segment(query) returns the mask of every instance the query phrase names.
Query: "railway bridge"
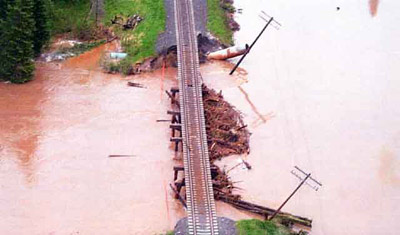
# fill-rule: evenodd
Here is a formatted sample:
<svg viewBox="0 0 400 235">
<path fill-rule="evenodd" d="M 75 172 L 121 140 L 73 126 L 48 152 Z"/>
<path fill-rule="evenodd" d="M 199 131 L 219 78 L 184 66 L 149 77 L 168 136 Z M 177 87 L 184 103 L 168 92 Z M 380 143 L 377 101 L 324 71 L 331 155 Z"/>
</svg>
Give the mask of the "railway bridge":
<svg viewBox="0 0 400 235">
<path fill-rule="evenodd" d="M 178 75 L 179 85 L 180 111 L 182 119 L 182 137 L 187 206 L 187 230 L 189 234 L 219 234 L 218 219 L 216 214 L 212 183 L 205 125 L 204 109 L 202 99 L 202 82 L 199 70 L 199 63 L 197 37 L 196 33 L 192 0 L 174 0 L 176 32 L 178 59 Z"/>
</svg>

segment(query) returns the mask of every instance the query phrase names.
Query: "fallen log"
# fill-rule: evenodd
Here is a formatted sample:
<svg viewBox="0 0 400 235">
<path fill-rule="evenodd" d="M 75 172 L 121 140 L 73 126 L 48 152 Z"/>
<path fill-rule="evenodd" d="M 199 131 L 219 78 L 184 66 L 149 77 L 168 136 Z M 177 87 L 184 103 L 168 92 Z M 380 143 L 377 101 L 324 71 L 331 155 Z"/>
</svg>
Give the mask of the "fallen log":
<svg viewBox="0 0 400 235">
<path fill-rule="evenodd" d="M 127 85 L 132 87 L 141 88 L 146 88 L 141 84 L 133 82 L 128 82 Z"/>
<path fill-rule="evenodd" d="M 236 208 L 247 211 L 267 217 L 272 215 L 275 211 L 274 209 L 269 208 L 251 203 L 240 199 L 236 199 L 231 195 L 224 195 L 219 189 L 215 194 L 216 200 L 219 200 L 224 202 L 230 204 Z M 312 226 L 312 220 L 304 217 L 298 216 L 283 212 L 280 212 L 277 216 L 278 220 L 279 218 L 283 223 L 290 224 L 298 224 L 311 228 Z"/>
<path fill-rule="evenodd" d="M 117 158 L 132 157 L 137 157 L 134 155 L 109 155 L 110 158 Z"/>
</svg>

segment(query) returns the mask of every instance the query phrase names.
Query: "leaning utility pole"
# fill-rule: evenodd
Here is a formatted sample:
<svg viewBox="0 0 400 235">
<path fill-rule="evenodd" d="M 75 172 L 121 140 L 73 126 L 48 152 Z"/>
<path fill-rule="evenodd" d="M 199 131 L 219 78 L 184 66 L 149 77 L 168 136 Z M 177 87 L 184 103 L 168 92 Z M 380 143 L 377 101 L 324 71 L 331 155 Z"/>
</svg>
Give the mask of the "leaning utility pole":
<svg viewBox="0 0 400 235">
<path fill-rule="evenodd" d="M 317 186 L 311 186 L 309 183 L 308 185 L 312 187 L 317 192 L 320 186 L 321 188 L 322 184 L 311 177 L 311 173 L 307 173 L 300 169 L 299 167 L 295 166 L 295 169 L 298 171 L 302 174 L 303 174 L 303 177 L 299 176 L 293 169 L 291 172 L 293 174 L 298 178 L 302 180 L 300 184 L 297 187 L 291 194 L 281 205 L 274 213 L 269 219 L 270 220 L 271 220 L 280 212 L 283 207 L 295 194 L 306 182 L 309 179 L 313 181 L 313 182 L 317 184 Z"/>
<path fill-rule="evenodd" d="M 250 51 L 255 44 L 259 39 L 264 32 L 271 23 L 273 21 L 279 26 L 281 26 L 281 24 L 275 20 L 274 19 L 272 16 L 268 21 L 264 18 L 265 17 L 259 16 L 264 20 L 268 22 L 266 24 L 254 41 L 246 50 L 246 51 L 235 66 L 230 73 L 231 76 L 239 66 Z M 265 16 L 270 17 L 263 11 L 262 12 Z M 275 25 L 274 27 L 278 29 Z"/>
</svg>

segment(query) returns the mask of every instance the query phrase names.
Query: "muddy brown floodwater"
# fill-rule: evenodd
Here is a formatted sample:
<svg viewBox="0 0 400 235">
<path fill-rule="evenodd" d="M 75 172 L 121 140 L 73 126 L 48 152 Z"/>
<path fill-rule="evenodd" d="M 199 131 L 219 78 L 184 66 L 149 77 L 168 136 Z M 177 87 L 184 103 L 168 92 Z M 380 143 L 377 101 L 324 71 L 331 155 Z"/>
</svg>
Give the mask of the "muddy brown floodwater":
<svg viewBox="0 0 400 235">
<path fill-rule="evenodd" d="M 14 235 L 29 234 L 41 235 L 46 234 L 157 234 L 173 229 L 177 221 L 187 215 L 180 203 L 174 199 L 169 186 L 173 179 L 173 167 L 182 163 L 173 160 L 174 156 L 169 140 L 170 132 L 168 123 L 155 120 L 171 118 L 166 114 L 171 105 L 164 90 L 177 85 L 175 68 L 133 77 L 125 77 L 103 73 L 99 66 L 100 57 L 108 50 L 112 50 L 116 45 L 107 44 L 84 54 L 61 63 L 38 63 L 34 81 L 21 85 L 0 83 L 0 183 L 1 187 L 0 202 L 0 210 L 4 212 L 0 224 L 0 234 Z M 205 66 L 205 74 L 211 78 L 215 78 L 217 88 L 235 87 L 246 81 L 244 71 L 233 80 L 225 72 L 231 68 L 231 64 L 222 62 Z M 227 205 L 218 203 L 218 213 L 234 218 L 251 218 L 248 214 L 233 210 Z M 144 88 L 127 87 L 128 80 L 143 84 Z M 135 155 L 128 158 L 109 158 L 108 155 Z"/>
<path fill-rule="evenodd" d="M 236 7 L 244 10 L 236 17 L 242 29 L 234 35 L 238 44 L 250 43 L 266 23 L 257 16 L 261 9 L 283 24 L 279 31 L 270 26 L 241 65 L 247 72 L 247 82 L 238 87 L 228 82 L 222 92 L 227 100 L 241 110 L 253 134 L 250 140 L 251 153 L 244 158 L 254 167 L 250 172 L 239 168 L 230 172 L 234 181 L 241 181 L 238 185 L 245 200 L 277 208 L 295 188 L 300 181 L 289 172 L 296 165 L 313 174 L 324 186 L 316 192 L 305 185 L 286 206 L 283 210 L 313 218 L 312 234 L 354 235 L 399 234 L 400 202 L 400 75 L 400 25 L 395 23 L 400 21 L 400 15 L 396 9 L 400 9 L 400 2 L 395 0 L 380 1 L 378 17 L 372 19 L 367 1 L 340 1 L 340 11 L 336 10 L 337 4 L 329 1 L 322 2 L 317 0 L 298 1 L 260 0 L 235 0 Z M 220 163 L 228 168 L 237 163 L 235 156 Z M 211 79 L 203 73 L 209 87 L 225 83 Z"/>
<path fill-rule="evenodd" d="M 168 148 L 170 131 L 167 123 L 157 123 L 156 119 L 165 119 L 169 102 L 160 88 L 163 81 L 165 88 L 175 83 L 175 71 L 167 71 L 163 80 L 160 72 L 133 78 L 137 82 L 143 84 L 147 89 L 133 88 L 126 85 L 129 78 L 101 73 L 98 65 L 99 57 L 109 45 L 105 45 L 88 53 L 59 64 L 38 64 L 35 80 L 24 85 L 0 84 L 0 183 L 1 187 L 0 206 L 2 217 L 0 224 L 0 234 L 137 234 L 157 234 L 172 228 L 177 220 L 185 215 L 181 207 L 172 197 L 168 185 L 173 177 L 173 152 Z M 130 158 L 108 158 L 110 154 L 136 155 Z"/>
<path fill-rule="evenodd" d="M 223 91 L 224 97 L 242 112 L 251 130 L 251 154 L 243 156 L 254 168 L 250 171 L 238 168 L 229 172 L 246 200 L 276 208 L 299 182 L 290 172 L 295 164 L 310 172 L 324 184 L 318 192 L 304 186 L 283 210 L 314 219 L 312 234 L 372 234 L 398 234 L 400 211 L 400 82 L 400 49 L 398 41 L 400 34 L 400 15 L 394 9 L 400 8 L 400 2 L 392 0 L 380 3 L 380 17 L 372 19 L 364 1 L 347 1 L 342 3 L 340 11 L 336 11 L 337 4 L 318 0 L 296 1 L 236 0 L 236 6 L 243 9 L 243 14 L 238 14 L 237 19 L 243 28 L 235 36 L 238 43 L 250 43 L 264 23 L 255 13 L 262 9 L 280 21 L 283 25 L 279 31 L 269 29 L 245 60 L 239 75 L 232 77 L 227 75 L 233 65 L 223 62 L 215 62 L 201 67 L 203 79 L 210 88 Z M 173 178 L 173 152 L 170 147 L 168 124 L 155 120 L 168 118 L 166 114 L 170 104 L 162 89 L 177 85 L 175 69 L 127 78 L 102 73 L 98 67 L 99 56 L 111 45 L 105 45 L 97 49 L 59 64 L 38 64 L 35 81 L 22 85 L 0 84 L 0 208 L 2 215 L 0 222 L 0 234 L 14 235 L 27 234 L 156 234 L 172 229 L 178 219 L 185 216 L 185 212 L 167 187 Z M 235 219 L 251 218 L 249 214 L 234 210 L 222 203 L 217 203 L 217 214 Z M 220 164 L 228 168 L 236 164 L 239 156 L 225 158 Z M 147 88 L 135 88 L 125 85 L 131 79 Z M 110 154 L 136 155 L 130 158 L 108 158 Z"/>
</svg>

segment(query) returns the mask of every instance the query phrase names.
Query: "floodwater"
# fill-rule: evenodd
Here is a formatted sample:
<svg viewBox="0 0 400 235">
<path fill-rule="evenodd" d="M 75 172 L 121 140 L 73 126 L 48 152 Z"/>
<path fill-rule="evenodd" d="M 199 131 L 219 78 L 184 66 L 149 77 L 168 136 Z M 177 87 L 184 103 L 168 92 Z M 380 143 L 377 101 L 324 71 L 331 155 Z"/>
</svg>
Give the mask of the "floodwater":
<svg viewBox="0 0 400 235">
<path fill-rule="evenodd" d="M 170 104 L 162 88 L 167 88 L 175 84 L 175 71 L 168 71 L 139 76 L 125 78 L 119 75 L 103 74 L 99 68 L 99 56 L 111 45 L 106 45 L 87 53 L 59 64 L 38 64 L 35 80 L 24 85 L 0 84 L 0 183 L 1 187 L 0 200 L 0 209 L 2 216 L 0 223 L 0 234 L 40 234 L 158 234 L 173 228 L 177 220 L 186 214 L 180 204 L 173 198 L 168 185 L 173 179 L 173 152 L 169 147 L 170 130 L 167 123 L 155 120 L 171 118 L 165 114 Z M 126 86 L 129 79 L 142 84 L 147 88 L 137 88 Z M 135 155 L 127 158 L 109 158 L 108 155 Z"/>
<path fill-rule="evenodd" d="M 257 14 L 263 10 L 282 24 L 280 31 L 270 26 L 241 66 L 247 71 L 247 82 L 238 87 L 229 82 L 222 88 L 224 96 L 242 112 L 251 130 L 251 153 L 244 158 L 254 167 L 250 172 L 239 168 L 231 172 L 234 181 L 244 181 L 237 185 L 242 188 L 240 192 L 246 200 L 277 208 L 300 182 L 290 171 L 297 165 L 324 185 L 317 191 L 305 185 L 282 210 L 313 218 L 312 234 L 348 235 L 363 234 L 399 234 L 400 202 L 400 84 L 400 27 L 399 2 L 394 0 L 380 1 L 379 12 L 370 8 L 370 1 L 321 1 L 315 0 L 299 1 L 235 0 L 236 8 L 243 8 L 243 13 L 236 16 L 242 30 L 235 34 L 237 43 L 251 43 L 265 23 Z M 237 163 L 235 157 L 220 163 L 229 167 Z M 212 86 L 216 82 L 203 74 L 208 84 Z"/>
<path fill-rule="evenodd" d="M 212 88 L 223 91 L 225 98 L 242 111 L 252 133 L 250 155 L 242 156 L 254 167 L 250 172 L 237 167 L 230 172 L 234 181 L 244 181 L 237 184 L 245 200 L 276 208 L 300 182 L 290 172 L 295 164 L 310 173 L 324 185 L 316 192 L 305 185 L 286 206 L 283 210 L 314 219 L 312 234 L 397 234 L 400 226 L 396 219 L 400 216 L 400 83 L 397 78 L 400 74 L 400 34 L 397 10 L 400 6 L 396 1 L 382 1 L 379 5 L 379 14 L 371 8 L 369 0 L 359 1 L 322 2 L 317 0 L 297 1 L 236 0 L 236 6 L 244 11 L 236 17 L 243 28 L 236 35 L 237 43 L 250 43 L 265 23 L 256 14 L 262 9 L 275 17 L 282 25 L 280 30 L 269 28 L 243 63 L 238 76 L 227 76 L 233 65 L 225 62 L 214 62 L 201 68 L 206 83 Z M 67 234 L 157 234 L 172 229 L 178 219 L 184 217 L 185 213 L 181 206 L 173 197 L 168 185 L 173 179 L 174 154 L 170 147 L 168 123 L 155 121 L 169 118 L 166 114 L 170 104 L 163 90 L 176 85 L 176 71 L 171 69 L 141 76 L 125 77 L 101 73 L 98 65 L 100 55 L 112 46 L 106 45 L 93 51 L 59 64 L 38 64 L 36 79 L 24 85 L 0 84 L 0 209 L 3 213 L 0 223 L 0 234 Z M 236 219 L 251 218 L 250 214 L 238 211 L 223 203 L 217 202 L 218 215 Z M 238 157 L 229 157 L 220 163 L 228 168 L 236 164 Z M 126 82 L 132 79 L 147 88 L 127 87 Z M 113 154 L 134 155 L 126 158 L 108 158 Z"/>
</svg>

